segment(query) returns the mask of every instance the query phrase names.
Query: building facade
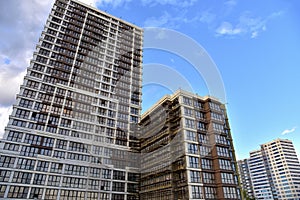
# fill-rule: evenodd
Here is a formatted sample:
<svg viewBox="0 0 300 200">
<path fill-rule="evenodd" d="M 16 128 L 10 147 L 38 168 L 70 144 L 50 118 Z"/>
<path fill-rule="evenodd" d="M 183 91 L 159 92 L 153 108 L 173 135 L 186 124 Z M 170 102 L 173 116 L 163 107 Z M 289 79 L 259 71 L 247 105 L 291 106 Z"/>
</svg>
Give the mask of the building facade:
<svg viewBox="0 0 300 200">
<path fill-rule="evenodd" d="M 244 159 L 242 160 L 238 160 L 238 168 L 240 180 L 241 184 L 242 192 L 243 197 L 254 198 L 252 183 L 250 175 L 249 165 L 249 161 L 248 159 Z"/>
<path fill-rule="evenodd" d="M 250 155 L 249 168 L 254 190 L 254 194 L 257 199 L 265 199 L 263 194 L 266 194 L 266 190 L 268 192 L 270 199 L 291 200 L 296 200 L 300 199 L 300 165 L 292 141 L 284 139 L 277 139 L 270 142 L 261 145 L 261 149 L 251 152 Z"/>
<path fill-rule="evenodd" d="M 138 122 L 141 108 L 142 45 L 143 29 L 75 0 L 56 0 L 54 4 L 38 43 L 23 83 L 18 94 L 3 138 L 0 142 L 0 198 L 11 199 L 98 199 L 104 200 L 139 199 L 139 164 L 136 160 L 137 148 L 139 144 L 137 138 L 133 136 L 130 124 Z"/>
<path fill-rule="evenodd" d="M 179 90 L 172 95 L 165 96 L 150 109 L 143 114 L 140 123 L 141 133 L 141 188 L 140 195 L 141 199 L 153 200 L 194 199 L 241 199 L 235 156 L 231 135 L 226 113 L 225 106 L 215 99 L 208 97 L 203 97 L 187 92 Z"/>
<path fill-rule="evenodd" d="M 300 199 L 300 166 L 295 149 L 293 145 L 292 141 L 283 139 L 277 139 L 270 142 L 261 145 L 261 148 L 265 155 L 270 168 L 271 175 L 273 182 L 275 188 L 279 199 L 292 200 L 296 200 Z"/>
<path fill-rule="evenodd" d="M 257 150 L 255 151 L 250 152 L 249 167 L 250 173 L 253 189 L 254 195 L 256 199 L 278 199 L 276 191 L 273 185 L 272 179 L 270 177 L 270 172 L 268 163 L 266 161 L 265 157 L 261 151 Z"/>
</svg>

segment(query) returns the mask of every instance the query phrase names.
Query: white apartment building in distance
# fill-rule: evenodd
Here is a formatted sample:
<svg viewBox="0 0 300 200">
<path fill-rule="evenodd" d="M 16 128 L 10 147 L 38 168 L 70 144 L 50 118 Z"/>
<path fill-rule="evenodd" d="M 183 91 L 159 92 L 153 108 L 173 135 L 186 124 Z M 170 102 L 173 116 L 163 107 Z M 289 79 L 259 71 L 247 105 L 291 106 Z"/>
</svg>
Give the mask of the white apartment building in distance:
<svg viewBox="0 0 300 200">
<path fill-rule="evenodd" d="M 292 141 L 284 139 L 277 139 L 270 142 L 261 145 L 261 148 L 262 149 L 250 152 L 249 167 L 253 188 L 255 197 L 258 199 L 268 199 L 291 200 L 300 200 L 300 165 Z"/>
</svg>

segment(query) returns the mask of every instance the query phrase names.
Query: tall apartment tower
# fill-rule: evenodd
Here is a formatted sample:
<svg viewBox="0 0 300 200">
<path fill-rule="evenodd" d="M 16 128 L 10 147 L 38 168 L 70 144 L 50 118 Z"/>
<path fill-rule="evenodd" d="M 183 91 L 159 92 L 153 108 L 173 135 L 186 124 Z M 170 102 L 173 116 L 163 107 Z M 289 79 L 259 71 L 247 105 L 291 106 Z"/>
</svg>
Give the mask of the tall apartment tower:
<svg viewBox="0 0 300 200">
<path fill-rule="evenodd" d="M 269 169 L 268 163 L 267 163 L 262 151 L 258 150 L 250 152 L 249 167 L 250 174 L 253 188 L 254 195 L 256 199 L 278 199 L 276 191 L 272 181 Z"/>
<path fill-rule="evenodd" d="M 240 179 L 241 184 L 242 192 L 243 197 L 254 198 L 252 183 L 250 174 L 249 165 L 249 159 L 245 159 L 241 160 L 238 160 L 238 168 Z"/>
<path fill-rule="evenodd" d="M 133 200 L 138 199 L 139 182 L 138 163 L 134 160 L 138 141 L 132 134 L 130 123 L 136 123 L 139 119 L 141 107 L 142 45 L 143 29 L 75 0 L 56 0 L 49 16 L 34 53 L 18 95 L 3 138 L 0 142 L 0 198 L 11 199 L 70 199 Z"/>
<path fill-rule="evenodd" d="M 225 106 L 218 101 L 210 97 L 203 97 L 184 91 L 179 90 L 172 95 L 168 95 L 164 97 L 151 108 L 143 114 L 140 123 L 141 133 L 141 166 L 140 195 L 141 199 L 153 200 L 194 199 L 214 199 L 223 200 L 228 199 L 232 200 L 241 198 L 237 171 L 235 154 L 231 135 L 226 113 Z"/>
<path fill-rule="evenodd" d="M 253 185 L 254 193 L 256 198 L 261 199 L 258 195 L 262 193 L 262 180 L 263 178 L 267 184 L 268 181 L 273 193 L 273 199 L 285 200 L 288 199 L 292 200 L 296 200 L 300 199 L 300 165 L 292 141 L 284 139 L 277 139 L 270 142 L 261 145 L 261 149 L 250 153 L 250 158 L 249 165 L 251 177 Z"/>
<path fill-rule="evenodd" d="M 284 139 L 277 139 L 270 142 L 261 145 L 261 149 L 265 155 L 267 161 L 269 165 L 272 178 L 275 187 L 278 195 L 278 199 L 290 199 L 296 200 L 300 199 L 300 166 L 295 149 L 293 145 L 292 141 Z"/>
</svg>

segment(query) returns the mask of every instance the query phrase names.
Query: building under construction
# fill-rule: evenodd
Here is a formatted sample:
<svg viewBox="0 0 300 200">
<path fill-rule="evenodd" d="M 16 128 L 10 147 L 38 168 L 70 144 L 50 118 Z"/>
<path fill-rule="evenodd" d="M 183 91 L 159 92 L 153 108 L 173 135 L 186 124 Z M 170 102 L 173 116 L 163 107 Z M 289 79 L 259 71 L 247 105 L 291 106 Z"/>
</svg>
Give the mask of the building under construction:
<svg viewBox="0 0 300 200">
<path fill-rule="evenodd" d="M 141 164 L 140 199 L 155 200 L 192 199 L 241 199 L 240 191 L 237 173 L 235 154 L 230 130 L 226 113 L 225 106 L 215 99 L 210 97 L 202 97 L 181 90 L 170 96 L 165 96 L 150 109 L 141 116 L 140 128 L 142 133 L 141 144 Z"/>
</svg>

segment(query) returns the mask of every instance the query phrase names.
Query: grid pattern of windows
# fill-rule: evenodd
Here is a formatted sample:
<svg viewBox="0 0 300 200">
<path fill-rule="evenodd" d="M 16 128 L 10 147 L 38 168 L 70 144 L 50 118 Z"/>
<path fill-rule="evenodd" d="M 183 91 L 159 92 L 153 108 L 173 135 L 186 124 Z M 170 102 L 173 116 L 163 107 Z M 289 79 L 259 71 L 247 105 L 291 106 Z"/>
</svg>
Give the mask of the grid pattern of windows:
<svg viewBox="0 0 300 200">
<path fill-rule="evenodd" d="M 195 199 L 202 199 L 203 198 L 202 187 L 200 186 L 193 186 L 191 187 L 192 193 L 192 198 Z"/>
</svg>

